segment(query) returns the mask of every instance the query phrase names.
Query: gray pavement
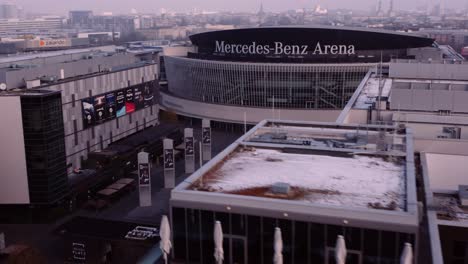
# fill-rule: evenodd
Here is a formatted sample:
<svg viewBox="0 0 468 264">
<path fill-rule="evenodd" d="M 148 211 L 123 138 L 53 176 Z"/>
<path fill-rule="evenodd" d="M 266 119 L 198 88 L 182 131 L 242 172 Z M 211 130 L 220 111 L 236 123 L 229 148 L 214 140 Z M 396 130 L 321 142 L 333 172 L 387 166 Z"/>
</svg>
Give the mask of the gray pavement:
<svg viewBox="0 0 468 264">
<path fill-rule="evenodd" d="M 7 245 L 18 243 L 28 244 L 33 246 L 40 250 L 47 258 L 48 263 L 63 263 L 63 258 L 64 246 L 59 238 L 51 232 L 62 223 L 74 216 L 86 216 L 114 220 L 134 222 L 145 224 L 158 225 L 163 214 L 169 214 L 169 209 L 170 189 L 165 189 L 163 181 L 163 168 L 154 166 L 151 173 L 152 207 L 138 207 L 138 189 L 124 196 L 107 208 L 99 212 L 80 209 L 65 217 L 53 223 L 47 224 L 16 224 L 4 225 L 0 224 L 0 231 L 5 233 Z M 213 156 L 220 152 L 242 135 L 242 133 L 213 131 L 213 145 L 212 150 Z M 176 162 L 176 185 L 185 179 L 190 175 L 184 173 L 184 160 L 181 159 Z M 201 138 L 201 129 L 194 129 L 194 134 L 196 141 Z M 198 154 L 198 144 L 195 144 L 195 158 L 196 164 L 199 159 Z M 198 163 L 195 168 L 199 168 Z"/>
</svg>

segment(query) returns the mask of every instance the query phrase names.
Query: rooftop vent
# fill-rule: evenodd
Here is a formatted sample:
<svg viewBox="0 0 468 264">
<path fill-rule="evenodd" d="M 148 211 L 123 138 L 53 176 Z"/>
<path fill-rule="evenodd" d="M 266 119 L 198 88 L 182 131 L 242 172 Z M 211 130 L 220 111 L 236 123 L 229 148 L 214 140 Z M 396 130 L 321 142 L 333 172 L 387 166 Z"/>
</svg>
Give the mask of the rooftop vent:
<svg viewBox="0 0 468 264">
<path fill-rule="evenodd" d="M 461 205 L 462 206 L 468 206 L 468 185 L 460 185 L 459 188 L 459 197 Z"/>
<path fill-rule="evenodd" d="M 290 190 L 290 186 L 288 183 L 280 182 L 276 182 L 278 183 L 274 183 L 271 187 L 271 193 L 276 194 L 288 195 Z"/>
</svg>

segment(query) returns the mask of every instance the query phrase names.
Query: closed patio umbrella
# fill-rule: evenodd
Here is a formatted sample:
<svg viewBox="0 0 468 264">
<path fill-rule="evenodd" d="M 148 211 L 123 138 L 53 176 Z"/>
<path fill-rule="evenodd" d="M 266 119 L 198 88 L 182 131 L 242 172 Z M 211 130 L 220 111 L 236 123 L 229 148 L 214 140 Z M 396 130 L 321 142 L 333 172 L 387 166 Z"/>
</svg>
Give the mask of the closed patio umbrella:
<svg viewBox="0 0 468 264">
<path fill-rule="evenodd" d="M 347 253 L 345 241 L 343 236 L 342 235 L 338 235 L 335 250 L 335 255 L 336 263 L 339 264 L 345 264 L 346 261 L 346 257 Z"/>
<path fill-rule="evenodd" d="M 405 243 L 405 244 L 400 260 L 400 264 L 413 264 L 413 258 L 412 245 L 409 243 Z"/>
<path fill-rule="evenodd" d="M 280 228 L 276 227 L 275 229 L 274 240 L 274 254 L 273 263 L 276 264 L 283 264 L 283 257 L 282 253 L 283 249 L 283 245 L 282 236 Z"/>
<path fill-rule="evenodd" d="M 160 232 L 160 248 L 163 254 L 163 257 L 165 261 L 166 264 L 167 262 L 168 254 L 169 254 L 172 247 L 171 240 L 170 241 L 171 232 L 168 219 L 166 215 L 163 215 L 162 217 L 159 234 Z"/>
<path fill-rule="evenodd" d="M 223 240 L 223 233 L 221 223 L 220 221 L 216 221 L 215 223 L 214 230 L 214 238 L 215 248 L 214 255 L 217 264 L 222 264 L 224 259 Z"/>
</svg>

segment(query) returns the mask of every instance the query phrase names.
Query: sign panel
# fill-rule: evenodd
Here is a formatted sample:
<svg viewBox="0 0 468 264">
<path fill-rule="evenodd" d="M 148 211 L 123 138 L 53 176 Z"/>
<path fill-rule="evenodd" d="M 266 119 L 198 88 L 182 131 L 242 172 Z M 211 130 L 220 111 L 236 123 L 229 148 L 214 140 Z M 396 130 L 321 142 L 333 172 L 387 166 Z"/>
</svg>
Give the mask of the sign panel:
<svg viewBox="0 0 468 264">
<path fill-rule="evenodd" d="M 131 113 L 135 111 L 134 93 L 134 89 L 132 88 L 128 88 L 127 90 L 126 88 L 125 94 L 126 102 L 125 100 L 126 114 Z"/>
<path fill-rule="evenodd" d="M 142 186 L 146 186 L 150 184 L 150 177 L 149 164 L 147 163 L 141 163 L 143 164 L 139 164 L 139 185 Z"/>
<path fill-rule="evenodd" d="M 164 169 L 174 169 L 174 150 L 172 149 L 165 149 L 164 152 Z"/>
<path fill-rule="evenodd" d="M 150 106 L 153 105 L 153 99 L 154 97 L 152 87 L 151 89 L 150 84 L 146 84 L 144 88 L 143 94 L 144 100 L 144 106 L 145 108 Z"/>
<path fill-rule="evenodd" d="M 319 42 L 309 45 L 294 45 L 288 44 L 278 41 L 273 42 L 269 44 L 262 45 L 252 41 L 250 44 L 245 44 L 229 43 L 225 41 L 220 41 L 216 40 L 214 53 L 217 54 L 251 55 L 257 55 L 294 56 L 317 55 L 353 55 L 356 53 L 356 49 L 354 45 L 323 45 Z"/>
<path fill-rule="evenodd" d="M 186 137 L 185 140 L 185 155 L 187 156 L 194 155 L 194 138 L 192 137 Z"/>
<path fill-rule="evenodd" d="M 81 243 L 77 243 L 73 242 L 72 245 L 72 257 L 74 260 L 85 261 L 86 261 L 86 249 L 85 244 Z"/>
<path fill-rule="evenodd" d="M 94 98 L 90 97 L 92 98 L 87 98 L 82 100 L 82 109 L 83 121 L 83 125 L 84 129 L 85 129 L 94 125 L 95 123 L 95 117 L 94 102 Z"/>
<path fill-rule="evenodd" d="M 47 39 L 45 40 L 40 40 L 39 42 L 39 46 L 42 47 L 46 48 L 51 47 L 66 47 L 71 46 L 71 40 L 69 39 Z"/>
<path fill-rule="evenodd" d="M 106 98 L 104 95 L 101 95 L 94 97 L 94 103 L 95 119 L 95 123 L 98 124 L 102 123 L 106 121 Z"/>
<path fill-rule="evenodd" d="M 211 144 L 211 128 L 209 127 L 203 127 L 202 130 L 202 143 L 205 144 Z"/>
<path fill-rule="evenodd" d="M 117 96 L 116 94 L 116 116 L 119 117 L 124 116 L 126 113 L 125 93 L 125 91 L 124 90 L 120 90 L 116 92 Z"/>
<path fill-rule="evenodd" d="M 153 105 L 153 99 L 154 97 L 150 82 L 148 83 L 142 84 L 128 88 L 121 89 L 116 91 L 87 98 L 81 100 L 82 104 L 82 110 L 83 128 L 85 129 L 91 126 L 97 125 L 113 119 L 144 108 Z"/>
<path fill-rule="evenodd" d="M 134 94 L 135 110 L 139 110 L 144 108 L 144 102 L 143 91 L 143 87 L 140 85 L 138 85 L 134 87 Z"/>
<path fill-rule="evenodd" d="M 110 120 L 115 118 L 116 116 L 116 100 L 115 93 L 113 92 L 111 93 L 106 94 L 106 111 L 107 119 Z"/>
</svg>

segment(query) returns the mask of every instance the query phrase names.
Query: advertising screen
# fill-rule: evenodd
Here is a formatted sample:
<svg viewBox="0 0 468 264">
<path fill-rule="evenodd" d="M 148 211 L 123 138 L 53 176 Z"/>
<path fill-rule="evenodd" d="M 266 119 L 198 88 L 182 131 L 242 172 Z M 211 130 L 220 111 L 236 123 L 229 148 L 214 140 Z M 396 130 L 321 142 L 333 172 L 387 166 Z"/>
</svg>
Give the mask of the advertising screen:
<svg viewBox="0 0 468 264">
<path fill-rule="evenodd" d="M 125 96 L 125 92 L 124 90 L 120 90 L 116 92 L 116 116 L 119 117 L 124 116 L 126 113 L 126 105 L 125 100 L 126 102 Z"/>
<path fill-rule="evenodd" d="M 90 97 L 92 98 L 87 98 L 82 100 L 83 126 L 84 130 L 85 129 L 94 125 L 95 123 L 95 117 L 94 102 L 94 98 Z"/>
<path fill-rule="evenodd" d="M 141 164 L 139 164 L 139 184 L 140 186 L 145 185 L 149 185 L 150 183 L 149 166 L 149 164 L 145 163 Z"/>
<path fill-rule="evenodd" d="M 133 88 L 129 88 L 125 90 L 125 94 L 126 102 L 125 100 L 126 113 L 130 113 L 135 111 L 134 93 Z"/>
<path fill-rule="evenodd" d="M 168 149 L 164 150 L 164 169 L 174 169 L 174 153 L 173 149 Z"/>
<path fill-rule="evenodd" d="M 106 111 L 107 119 L 110 120 L 116 117 L 116 100 L 115 93 L 114 92 L 106 94 Z"/>
<path fill-rule="evenodd" d="M 143 87 L 142 85 L 138 85 L 134 87 L 134 95 L 135 109 L 138 110 L 143 109 L 144 107 Z"/>
<path fill-rule="evenodd" d="M 194 138 L 192 137 L 186 137 L 185 140 L 185 155 L 189 156 L 194 154 Z"/>
<path fill-rule="evenodd" d="M 154 97 L 152 89 L 150 84 L 146 84 L 144 87 L 143 95 L 144 99 L 144 106 L 145 108 L 150 106 L 153 105 L 153 99 Z"/>
<path fill-rule="evenodd" d="M 211 128 L 209 127 L 205 127 L 203 128 L 202 129 L 202 143 L 205 144 L 211 144 Z"/>
<path fill-rule="evenodd" d="M 95 123 L 98 124 L 102 123 L 106 121 L 106 99 L 105 95 L 101 95 L 94 97 L 94 103 L 95 119 Z"/>
</svg>

